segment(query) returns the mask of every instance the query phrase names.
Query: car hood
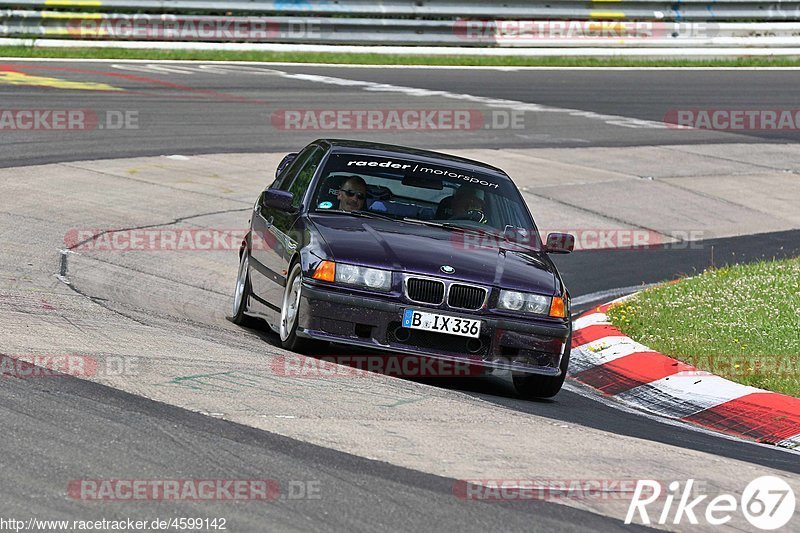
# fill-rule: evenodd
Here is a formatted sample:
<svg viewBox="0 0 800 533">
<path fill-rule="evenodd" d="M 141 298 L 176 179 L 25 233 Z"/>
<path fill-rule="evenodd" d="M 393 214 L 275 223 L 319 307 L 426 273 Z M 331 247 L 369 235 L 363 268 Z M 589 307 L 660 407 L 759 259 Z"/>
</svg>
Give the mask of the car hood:
<svg viewBox="0 0 800 533">
<path fill-rule="evenodd" d="M 498 239 L 473 233 L 388 220 L 372 219 L 340 214 L 313 214 L 308 217 L 328 247 L 328 252 L 334 261 L 358 264 L 495 286 L 550 295 L 555 294 L 558 284 L 552 263 L 539 252 L 524 250 Z M 454 274 L 444 274 L 441 268 L 446 265 L 455 268 Z"/>
</svg>

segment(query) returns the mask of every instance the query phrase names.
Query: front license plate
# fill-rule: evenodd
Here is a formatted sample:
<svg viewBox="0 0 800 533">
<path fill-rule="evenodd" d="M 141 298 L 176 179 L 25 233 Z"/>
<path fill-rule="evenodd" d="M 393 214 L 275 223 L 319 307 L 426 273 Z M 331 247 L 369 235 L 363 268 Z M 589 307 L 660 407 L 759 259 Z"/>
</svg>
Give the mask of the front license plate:
<svg viewBox="0 0 800 533">
<path fill-rule="evenodd" d="M 480 336 L 480 321 L 476 320 L 436 314 L 419 311 L 412 309 L 404 309 L 403 318 L 402 326 L 405 328 L 416 329 L 476 338 Z"/>
</svg>

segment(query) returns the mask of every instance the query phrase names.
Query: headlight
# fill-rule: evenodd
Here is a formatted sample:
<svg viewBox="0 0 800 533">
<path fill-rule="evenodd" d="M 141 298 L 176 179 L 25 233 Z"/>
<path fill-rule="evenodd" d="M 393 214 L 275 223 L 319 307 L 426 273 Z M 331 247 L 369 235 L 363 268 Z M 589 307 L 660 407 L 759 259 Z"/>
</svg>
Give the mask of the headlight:
<svg viewBox="0 0 800 533">
<path fill-rule="evenodd" d="M 391 289 L 391 271 L 386 270 L 339 263 L 334 263 L 330 261 L 323 261 L 317 268 L 313 276 L 314 279 L 319 279 L 325 281 L 334 281 L 338 283 L 366 288 L 373 290 L 388 291 Z M 331 275 L 330 270 L 336 271 Z"/>
<path fill-rule="evenodd" d="M 384 270 L 369 268 L 365 268 L 363 274 L 364 283 L 367 287 L 380 290 L 389 290 L 391 283 L 391 276 L 389 272 Z"/>
<path fill-rule="evenodd" d="M 391 272 L 385 270 L 337 263 L 336 268 L 336 282 L 340 283 L 368 288 L 373 290 L 388 291 L 391 287 Z"/>
<path fill-rule="evenodd" d="M 362 278 L 361 269 L 357 266 L 345 264 L 336 264 L 336 273 L 335 280 L 340 283 L 351 284 L 359 284 L 360 279 Z"/>
<path fill-rule="evenodd" d="M 507 310 L 546 315 L 550 309 L 551 299 L 550 297 L 534 294 L 508 290 L 501 290 L 498 302 L 498 308 Z"/>
</svg>

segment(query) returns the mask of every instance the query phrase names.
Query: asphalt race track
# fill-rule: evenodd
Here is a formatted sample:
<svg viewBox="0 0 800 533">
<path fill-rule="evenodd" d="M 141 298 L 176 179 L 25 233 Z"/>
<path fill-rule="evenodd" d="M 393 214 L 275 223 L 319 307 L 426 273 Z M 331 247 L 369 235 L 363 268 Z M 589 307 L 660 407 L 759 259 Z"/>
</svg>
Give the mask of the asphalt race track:
<svg viewBox="0 0 800 533">
<path fill-rule="evenodd" d="M 516 108 L 524 110 L 519 128 L 483 127 L 462 131 L 338 131 L 331 134 L 444 150 L 579 149 L 605 147 L 623 150 L 665 146 L 752 146 L 753 158 L 766 147 L 790 151 L 800 138 L 798 131 L 685 131 L 663 126 L 664 117 L 680 109 L 799 109 L 798 71 L 500 70 L 334 68 L 330 67 L 0 60 L 0 110 L 78 110 L 97 119 L 93 127 L 70 130 L 0 128 L 0 353 L 11 358 L 31 354 L 89 354 L 105 365 L 125 357 L 138 363 L 136 372 L 41 379 L 0 378 L 2 433 L 0 517 L 79 520 L 225 517 L 230 531 L 284 530 L 375 531 L 597 530 L 610 531 L 641 527 L 622 524 L 628 497 L 568 501 L 466 501 L 456 496 L 459 479 L 618 479 L 702 480 L 712 493 L 737 493 L 759 475 L 779 475 L 800 490 L 800 455 L 667 423 L 621 409 L 571 382 L 553 401 L 529 402 L 514 398 L 503 380 L 473 379 L 408 381 L 385 377 L 346 381 L 283 379 L 268 372 L 276 358 L 289 356 L 269 332 L 236 327 L 226 319 L 237 266 L 236 253 L 125 254 L 65 249 L 65 234 L 77 228 L 242 227 L 257 192 L 271 181 L 277 157 L 329 132 L 285 129 L 275 117 L 292 109 L 469 109 L 500 123 Z M 592 294 L 668 279 L 730 262 L 800 255 L 800 226 L 790 224 L 700 240 L 684 247 L 665 245 L 646 250 L 589 250 L 555 258 L 580 312 L 596 302 Z M 69 482 L 87 479 L 277 479 L 282 496 L 271 502 L 187 501 L 95 502 L 73 498 Z M 778 168 L 796 179 L 800 161 L 787 158 Z M 739 515 L 729 527 L 746 531 L 753 528 Z M 283 489 L 303 486 L 306 494 L 284 494 Z"/>
<path fill-rule="evenodd" d="M 315 137 L 307 131 L 288 131 L 270 127 L 271 114 L 276 110 L 313 108 L 386 109 L 400 104 L 438 108 L 470 108 L 469 101 L 422 95 L 410 98 L 389 89 L 365 91 L 358 86 L 304 80 L 296 76 L 316 76 L 471 95 L 544 106 L 556 110 L 575 110 L 659 122 L 672 110 L 703 108 L 796 109 L 800 103 L 796 87 L 797 71 L 671 71 L 663 72 L 620 70 L 601 71 L 476 69 L 468 72 L 441 68 L 413 69 L 335 68 L 278 65 L 272 68 L 243 65 L 218 66 L 126 64 L 115 62 L 5 62 L 0 67 L 28 64 L 24 72 L 30 76 L 89 80 L 125 90 L 124 98 L 117 90 L 66 92 L 48 87 L 38 90 L 0 83 L 4 105 L 61 109 L 83 104 L 94 110 L 137 111 L 140 132 L 116 131 L 110 137 L 106 131 L 94 130 L 61 137 L 57 143 L 52 142 L 52 132 L 19 132 L 3 143 L 1 167 L 53 162 L 163 154 L 168 151 L 179 154 L 279 151 L 292 150 Z M 556 111 L 527 116 L 524 130 L 466 131 L 445 136 L 436 131 L 394 132 L 369 132 L 375 140 L 445 148 L 484 147 L 497 148 L 571 146 L 629 146 L 679 143 L 756 142 L 764 139 L 787 143 L 800 141 L 798 131 L 696 132 L 691 135 L 671 129 L 616 127 L 601 119 L 578 117 Z"/>
</svg>

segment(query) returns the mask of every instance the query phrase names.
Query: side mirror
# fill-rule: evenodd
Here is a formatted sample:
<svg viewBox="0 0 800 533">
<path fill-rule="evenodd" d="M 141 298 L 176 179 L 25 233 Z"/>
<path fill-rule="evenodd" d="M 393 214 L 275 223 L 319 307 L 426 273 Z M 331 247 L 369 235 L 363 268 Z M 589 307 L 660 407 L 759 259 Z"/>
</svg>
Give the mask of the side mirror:
<svg viewBox="0 0 800 533">
<path fill-rule="evenodd" d="M 278 166 L 276 170 L 275 177 L 277 178 L 280 174 L 288 165 L 292 163 L 298 154 L 299 153 L 289 153 L 282 159 Z"/>
<path fill-rule="evenodd" d="M 572 234 L 564 233 L 550 233 L 548 236 L 544 251 L 548 253 L 558 253 L 563 254 L 572 252 L 574 250 L 575 238 Z"/>
<path fill-rule="evenodd" d="M 271 208 L 286 212 L 294 212 L 295 210 L 292 204 L 293 196 L 292 192 L 276 189 L 267 189 L 261 194 L 260 203 L 261 207 L 267 208 Z"/>
<path fill-rule="evenodd" d="M 512 243 L 518 246 L 526 248 L 538 248 L 539 244 L 539 238 L 538 233 L 533 231 L 511 225 L 506 225 L 504 229 L 504 238 L 508 243 Z"/>
</svg>

